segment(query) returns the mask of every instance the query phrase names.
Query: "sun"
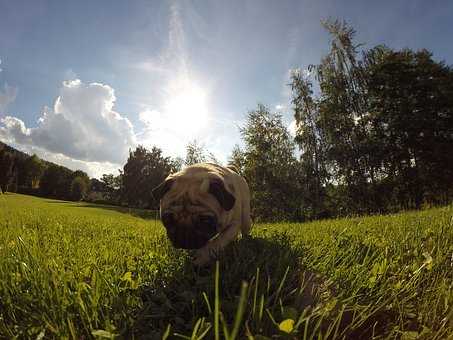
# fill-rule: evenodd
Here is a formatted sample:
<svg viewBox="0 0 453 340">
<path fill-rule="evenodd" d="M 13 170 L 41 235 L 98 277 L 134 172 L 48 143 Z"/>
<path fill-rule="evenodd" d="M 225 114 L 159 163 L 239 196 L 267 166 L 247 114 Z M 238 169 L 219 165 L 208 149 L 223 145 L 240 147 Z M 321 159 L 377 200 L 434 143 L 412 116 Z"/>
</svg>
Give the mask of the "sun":
<svg viewBox="0 0 453 340">
<path fill-rule="evenodd" d="M 165 103 L 163 112 L 168 125 L 177 132 L 187 134 L 193 134 L 198 132 L 206 126 L 208 118 L 207 98 L 206 91 L 193 82 L 188 79 L 183 79 L 174 83 L 167 92 L 167 99 Z"/>
</svg>

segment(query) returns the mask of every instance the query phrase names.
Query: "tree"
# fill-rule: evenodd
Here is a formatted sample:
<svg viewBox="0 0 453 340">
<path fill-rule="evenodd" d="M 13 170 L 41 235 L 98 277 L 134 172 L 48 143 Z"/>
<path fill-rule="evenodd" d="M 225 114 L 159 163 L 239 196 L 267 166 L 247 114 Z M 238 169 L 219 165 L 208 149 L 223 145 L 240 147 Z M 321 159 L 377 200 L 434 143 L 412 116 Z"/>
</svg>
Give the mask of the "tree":
<svg viewBox="0 0 453 340">
<path fill-rule="evenodd" d="M 72 200 L 79 201 L 85 197 L 88 191 L 88 187 L 87 183 L 85 179 L 79 176 L 77 176 L 72 180 L 71 187 L 71 196 Z"/>
<path fill-rule="evenodd" d="M 72 171 L 64 167 L 54 164 L 50 164 L 44 172 L 40 182 L 40 189 L 41 193 L 45 196 L 49 196 L 61 199 L 70 199 L 71 195 Z"/>
<path fill-rule="evenodd" d="M 91 180 L 90 178 L 90 191 L 93 192 L 97 192 L 102 193 L 106 191 L 106 186 L 104 182 L 96 178 L 92 178 Z M 104 173 L 102 177 L 107 176 Z"/>
<path fill-rule="evenodd" d="M 368 115 L 366 79 L 362 61 L 358 58 L 358 49 L 360 45 L 354 43 L 355 31 L 346 22 L 328 20 L 322 23 L 331 36 L 331 47 L 329 52 L 314 69 L 319 83 L 321 94 L 317 107 L 319 114 L 319 126 L 323 132 L 323 136 L 327 143 L 325 151 L 329 167 L 336 182 L 345 188 L 344 207 L 347 212 L 368 212 L 373 203 L 375 183 L 375 169 L 369 159 L 366 121 Z"/>
<path fill-rule="evenodd" d="M 301 152 L 300 161 L 300 171 L 302 206 L 304 218 L 309 219 L 313 219 L 329 215 L 325 207 L 326 193 L 326 186 L 328 182 L 328 177 L 326 153 L 326 145 L 324 132 L 320 127 L 318 107 L 319 103 L 313 95 L 312 83 L 309 77 L 309 73 L 304 73 L 299 70 L 294 70 L 291 75 L 292 102 L 296 124 L 296 135 L 295 140 L 298 145 Z"/>
<path fill-rule="evenodd" d="M 3 192 L 7 192 L 9 184 L 12 182 L 13 178 L 14 156 L 11 153 L 3 150 L 0 150 L 0 188 Z"/>
<path fill-rule="evenodd" d="M 293 74 L 291 84 L 293 95 L 292 99 L 297 127 L 296 140 L 301 150 L 301 175 L 303 179 L 304 208 L 308 207 L 314 212 L 331 209 L 331 213 L 336 214 L 380 212 L 405 208 L 419 208 L 423 202 L 446 203 L 453 198 L 453 155 L 449 150 L 453 149 L 453 70 L 442 62 L 433 61 L 431 53 L 425 50 L 416 52 L 409 50 L 394 51 L 384 46 L 377 46 L 360 54 L 353 40 L 355 32 L 346 22 L 329 21 L 322 23 L 331 35 L 331 49 L 318 65 L 308 67 L 319 87 L 319 96 L 313 95 L 311 78 L 305 77 L 299 71 Z"/>
<path fill-rule="evenodd" d="M 40 179 L 45 169 L 45 165 L 44 164 L 39 157 L 35 154 L 32 155 L 25 160 L 24 169 L 26 173 L 25 177 L 28 184 L 30 188 L 38 188 Z"/>
<path fill-rule="evenodd" d="M 75 177 L 80 177 L 85 183 L 88 191 L 90 187 L 90 179 L 87 173 L 81 170 L 75 170 L 71 175 L 73 180 Z"/>
<path fill-rule="evenodd" d="M 184 165 L 184 160 L 183 158 L 178 156 L 179 157 L 173 158 L 170 160 L 171 164 L 171 173 L 175 173 L 176 172 L 181 171 Z"/>
<path fill-rule="evenodd" d="M 233 167 L 237 169 L 238 173 L 244 176 L 246 159 L 244 151 L 236 144 L 233 148 L 233 149 L 228 161 L 228 165 Z"/>
<path fill-rule="evenodd" d="M 244 175 L 248 179 L 251 195 L 253 214 L 257 219 L 266 220 L 288 220 L 297 218 L 299 212 L 298 187 L 296 159 L 294 154 L 295 146 L 286 127 L 283 123 L 280 115 L 272 113 L 263 105 L 259 104 L 257 109 L 249 112 L 245 126 L 240 130 L 245 144 L 244 151 L 245 158 Z"/>
<path fill-rule="evenodd" d="M 72 178 L 71 187 L 71 195 L 72 199 L 78 201 L 85 198 L 89 192 L 90 190 L 90 179 L 88 175 L 88 174 L 81 170 L 76 170 L 71 174 Z"/>
<path fill-rule="evenodd" d="M 94 183 L 96 185 L 94 189 L 101 192 L 106 200 L 112 203 L 118 204 L 121 200 L 122 180 L 122 174 L 120 171 L 120 174 L 116 176 L 112 174 L 103 174 L 101 180 L 101 181 L 92 182 L 92 187 Z"/>
<path fill-rule="evenodd" d="M 155 200 L 152 194 L 152 189 L 159 185 L 170 173 L 174 172 L 176 163 L 169 157 L 164 157 L 161 149 L 152 146 L 152 150 L 148 150 L 142 146 L 138 146 L 134 151 L 129 153 L 129 157 L 123 169 L 122 183 L 123 185 L 123 198 L 130 205 L 157 209 L 159 202 Z"/>
<path fill-rule="evenodd" d="M 380 163 L 387 180 L 387 184 L 397 189 L 398 194 L 390 197 L 395 204 L 407 208 L 420 207 L 423 201 L 446 204 L 451 199 L 453 175 L 453 154 L 449 151 L 453 149 L 453 70 L 442 62 L 433 61 L 431 52 L 424 50 L 416 52 L 407 49 L 395 51 L 381 47 L 372 49 L 365 54 L 368 73 L 368 94 L 370 105 L 369 132 L 373 140 L 379 141 L 374 153 L 380 156 Z"/>
<path fill-rule="evenodd" d="M 186 147 L 186 156 L 184 162 L 185 165 L 188 166 L 199 163 L 207 162 L 208 158 L 205 151 L 203 146 L 199 144 L 196 140 L 191 141 Z"/>
</svg>

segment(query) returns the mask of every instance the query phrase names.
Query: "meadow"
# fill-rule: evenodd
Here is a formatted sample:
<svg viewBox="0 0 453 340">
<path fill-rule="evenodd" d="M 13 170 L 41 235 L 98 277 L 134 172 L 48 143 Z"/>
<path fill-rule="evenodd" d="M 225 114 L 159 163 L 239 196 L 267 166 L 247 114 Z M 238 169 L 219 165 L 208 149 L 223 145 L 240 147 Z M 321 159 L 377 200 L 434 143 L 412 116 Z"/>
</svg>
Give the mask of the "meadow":
<svg viewBox="0 0 453 340">
<path fill-rule="evenodd" d="M 39 339 L 254 339 L 453 339 L 453 206 L 389 215 L 327 220 L 301 224 L 291 223 L 255 224 L 251 237 L 241 239 L 229 246 L 213 265 L 200 269 L 192 265 L 190 252 L 173 249 L 167 240 L 163 226 L 148 212 L 46 199 L 14 194 L 2 194 L 0 198 L 0 338 Z"/>
</svg>

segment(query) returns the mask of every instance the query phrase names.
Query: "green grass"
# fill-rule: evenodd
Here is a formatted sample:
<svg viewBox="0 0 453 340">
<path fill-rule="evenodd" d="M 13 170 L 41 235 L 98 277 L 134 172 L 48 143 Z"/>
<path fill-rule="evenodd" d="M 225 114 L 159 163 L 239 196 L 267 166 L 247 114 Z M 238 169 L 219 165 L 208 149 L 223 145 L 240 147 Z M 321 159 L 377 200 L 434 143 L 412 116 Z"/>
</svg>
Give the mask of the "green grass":
<svg viewBox="0 0 453 340">
<path fill-rule="evenodd" d="M 188 252 L 173 249 L 167 241 L 163 227 L 148 213 L 112 207 L 65 202 L 12 194 L 0 195 L 0 338 L 46 339 L 50 338 L 185 339 L 331 339 L 335 338 L 360 339 L 438 339 L 453 338 L 453 206 L 394 215 L 321 221 L 303 224 L 280 223 L 255 225 L 252 236 L 231 244 L 220 257 L 219 262 L 200 270 L 193 267 Z"/>
</svg>

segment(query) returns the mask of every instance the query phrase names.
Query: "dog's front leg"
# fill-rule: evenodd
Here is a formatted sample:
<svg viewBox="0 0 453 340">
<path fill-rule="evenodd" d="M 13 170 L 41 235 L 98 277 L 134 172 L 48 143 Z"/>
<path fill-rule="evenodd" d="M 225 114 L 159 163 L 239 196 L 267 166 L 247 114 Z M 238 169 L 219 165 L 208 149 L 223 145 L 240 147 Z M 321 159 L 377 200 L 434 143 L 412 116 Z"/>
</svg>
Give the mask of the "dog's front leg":
<svg viewBox="0 0 453 340">
<path fill-rule="evenodd" d="M 233 223 L 220 233 L 217 238 L 207 243 L 204 247 L 197 250 L 195 254 L 194 264 L 198 266 L 202 266 L 209 262 L 211 258 L 216 256 L 225 246 L 236 239 L 239 233 L 240 227 L 240 223 Z"/>
</svg>

